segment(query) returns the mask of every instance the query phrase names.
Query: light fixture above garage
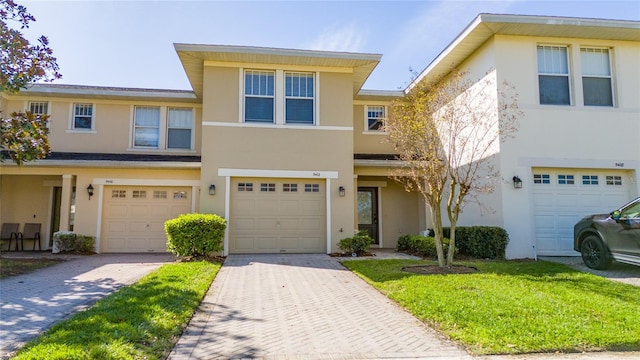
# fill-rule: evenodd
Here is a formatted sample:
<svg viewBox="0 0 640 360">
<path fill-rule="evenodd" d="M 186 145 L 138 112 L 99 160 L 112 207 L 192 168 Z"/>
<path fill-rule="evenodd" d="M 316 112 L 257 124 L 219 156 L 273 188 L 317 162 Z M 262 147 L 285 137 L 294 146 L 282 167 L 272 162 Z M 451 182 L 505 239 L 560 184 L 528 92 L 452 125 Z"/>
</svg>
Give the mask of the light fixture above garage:
<svg viewBox="0 0 640 360">
<path fill-rule="evenodd" d="M 340 197 L 344 197 L 346 193 L 345 187 L 343 186 L 339 186 L 339 195 Z"/>
<path fill-rule="evenodd" d="M 521 189 L 523 185 L 523 183 L 521 179 L 517 176 L 512 177 L 514 189 Z"/>
<path fill-rule="evenodd" d="M 91 198 L 94 194 L 94 189 L 92 185 L 93 184 L 89 184 L 87 188 L 86 189 L 89 197 L 89 201 Z"/>
<path fill-rule="evenodd" d="M 214 195 L 215 195 L 216 190 L 216 186 L 214 184 L 210 184 L 212 185 L 209 185 L 209 195 L 213 196 Z"/>
</svg>

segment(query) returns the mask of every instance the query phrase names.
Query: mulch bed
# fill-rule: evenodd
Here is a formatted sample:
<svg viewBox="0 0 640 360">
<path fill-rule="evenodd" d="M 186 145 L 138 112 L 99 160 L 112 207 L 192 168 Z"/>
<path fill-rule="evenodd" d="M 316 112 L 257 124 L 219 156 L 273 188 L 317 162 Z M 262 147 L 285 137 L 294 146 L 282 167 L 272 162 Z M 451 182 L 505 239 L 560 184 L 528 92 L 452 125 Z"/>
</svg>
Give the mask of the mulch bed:
<svg viewBox="0 0 640 360">
<path fill-rule="evenodd" d="M 332 257 L 349 257 L 347 258 L 355 257 L 350 253 L 330 253 L 332 254 L 328 254 Z M 377 256 L 373 253 L 367 252 L 364 253 L 356 256 L 357 257 L 373 257 Z"/>
<path fill-rule="evenodd" d="M 465 274 L 469 274 L 478 272 L 477 268 L 468 266 L 460 265 L 453 265 L 449 267 L 441 267 L 438 265 L 420 265 L 416 266 L 410 266 L 402 268 L 403 271 L 417 274 L 430 275 Z"/>
</svg>

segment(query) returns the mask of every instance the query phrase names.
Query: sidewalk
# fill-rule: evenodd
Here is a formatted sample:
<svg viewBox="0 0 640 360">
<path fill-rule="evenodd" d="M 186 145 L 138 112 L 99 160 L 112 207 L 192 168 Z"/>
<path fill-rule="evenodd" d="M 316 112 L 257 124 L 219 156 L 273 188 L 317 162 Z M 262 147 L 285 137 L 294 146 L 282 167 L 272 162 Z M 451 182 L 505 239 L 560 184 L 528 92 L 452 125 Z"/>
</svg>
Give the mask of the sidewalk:
<svg viewBox="0 0 640 360">
<path fill-rule="evenodd" d="M 8 252 L 1 255 L 7 258 L 12 257 L 63 258 L 67 261 L 27 274 L 0 279 L 0 359 L 5 359 L 27 342 L 57 322 L 80 310 L 85 309 L 101 298 L 123 286 L 131 284 L 161 265 L 175 260 L 174 254 L 103 254 L 84 256 L 53 255 L 49 253 L 12 253 Z"/>
</svg>

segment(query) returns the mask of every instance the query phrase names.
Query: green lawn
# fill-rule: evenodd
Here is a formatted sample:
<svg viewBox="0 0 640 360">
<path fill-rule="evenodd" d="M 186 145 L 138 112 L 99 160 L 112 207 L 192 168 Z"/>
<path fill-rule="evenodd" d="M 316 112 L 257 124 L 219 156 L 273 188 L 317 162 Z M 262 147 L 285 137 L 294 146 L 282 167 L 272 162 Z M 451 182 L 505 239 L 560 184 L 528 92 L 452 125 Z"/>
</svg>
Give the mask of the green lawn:
<svg viewBox="0 0 640 360">
<path fill-rule="evenodd" d="M 51 259 L 34 259 L 12 258 L 0 258 L 0 278 L 2 278 L 28 273 L 38 269 L 54 265 L 65 260 Z"/>
<path fill-rule="evenodd" d="M 165 265 L 146 276 L 132 286 L 125 287 L 98 302 L 88 310 L 78 313 L 71 318 L 55 325 L 40 337 L 29 343 L 17 354 L 17 359 L 165 359 L 198 306 L 222 264 L 203 261 L 176 263 Z"/>
<path fill-rule="evenodd" d="M 347 267 L 420 319 L 431 325 L 476 354 L 500 354 L 561 351 L 570 352 L 606 350 L 640 350 L 640 288 L 615 282 L 593 275 L 576 271 L 560 264 L 541 261 L 537 262 L 488 262 L 480 261 L 463 263 L 480 269 L 478 273 L 459 275 L 422 275 L 403 272 L 401 267 L 422 264 L 434 264 L 428 261 L 404 260 L 361 260 L 343 262 Z"/>
</svg>

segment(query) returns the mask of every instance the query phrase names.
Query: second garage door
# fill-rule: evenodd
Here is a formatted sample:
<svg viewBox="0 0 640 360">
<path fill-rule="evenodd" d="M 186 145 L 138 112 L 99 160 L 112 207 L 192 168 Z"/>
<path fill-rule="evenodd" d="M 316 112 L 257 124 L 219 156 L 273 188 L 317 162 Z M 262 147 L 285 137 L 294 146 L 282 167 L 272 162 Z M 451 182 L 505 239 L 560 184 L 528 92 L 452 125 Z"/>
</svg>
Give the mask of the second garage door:
<svg viewBox="0 0 640 360">
<path fill-rule="evenodd" d="M 536 247 L 538 255 L 564 256 L 575 256 L 580 255 L 573 250 L 573 226 L 583 217 L 590 214 L 607 213 L 624 204 L 630 200 L 630 190 L 631 178 L 628 172 L 596 169 L 572 169 L 541 168 L 533 170 L 534 220 L 535 225 Z"/>
<path fill-rule="evenodd" d="M 164 230 L 164 222 L 181 214 L 189 213 L 191 208 L 191 188 L 185 187 L 149 187 L 105 186 L 104 196 L 101 247 L 101 252 L 163 252 L 167 251 L 166 243 L 167 239 Z"/>
<path fill-rule="evenodd" d="M 309 179 L 233 178 L 231 184 L 230 225 L 229 246 L 229 253 L 326 253 L 326 197 L 324 181 Z"/>
</svg>

